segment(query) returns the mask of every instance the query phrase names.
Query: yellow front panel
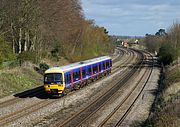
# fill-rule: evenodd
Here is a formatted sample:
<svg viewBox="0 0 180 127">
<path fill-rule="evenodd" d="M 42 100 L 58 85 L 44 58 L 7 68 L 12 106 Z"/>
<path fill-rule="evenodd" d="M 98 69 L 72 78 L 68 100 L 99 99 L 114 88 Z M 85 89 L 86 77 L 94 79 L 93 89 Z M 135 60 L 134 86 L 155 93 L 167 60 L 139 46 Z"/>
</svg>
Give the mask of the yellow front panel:
<svg viewBox="0 0 180 127">
<path fill-rule="evenodd" d="M 58 90 L 58 93 L 62 93 L 63 90 L 64 92 L 64 85 L 63 84 L 61 85 L 57 84 L 59 85 L 55 84 L 48 84 L 50 85 L 47 84 L 45 85 L 44 86 L 46 92 L 50 92 L 52 90 Z"/>
<path fill-rule="evenodd" d="M 65 85 L 66 84 L 44 84 L 44 88 L 46 92 L 50 93 L 52 89 L 53 90 L 58 90 L 58 93 L 62 93 L 64 91 Z M 55 70 L 49 73 L 61 73 L 62 74 L 62 78 L 64 82 L 64 73 L 63 72 L 55 71 Z M 46 72 L 46 74 L 47 74 L 47 73 Z"/>
</svg>

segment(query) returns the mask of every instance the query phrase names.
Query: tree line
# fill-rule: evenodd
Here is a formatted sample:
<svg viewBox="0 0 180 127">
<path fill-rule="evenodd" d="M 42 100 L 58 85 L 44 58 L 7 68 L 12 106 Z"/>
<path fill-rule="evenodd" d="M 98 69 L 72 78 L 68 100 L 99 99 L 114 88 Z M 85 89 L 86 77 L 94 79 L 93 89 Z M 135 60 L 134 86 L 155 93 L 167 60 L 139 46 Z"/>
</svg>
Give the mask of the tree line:
<svg viewBox="0 0 180 127">
<path fill-rule="evenodd" d="M 65 58 L 72 62 L 106 54 L 112 51 L 113 46 L 110 42 L 108 32 L 104 27 L 100 27 L 96 25 L 93 20 L 89 20 L 85 19 L 82 8 L 80 0 L 52 0 L 54 1 L 46 0 L 1 0 L 0 3 L 0 45 L 1 43 L 0 52 L 1 55 L 0 59 L 1 63 L 12 59 L 29 60 L 36 63 L 40 61 L 45 58 L 50 58 L 55 57 L 58 61 L 61 56 Z M 3 45 L 8 47 L 10 48 L 5 49 L 8 51 L 3 51 Z M 8 53 L 10 57 L 4 57 Z"/>
<path fill-rule="evenodd" d="M 159 61 L 163 63 L 165 65 L 171 64 L 174 61 L 178 59 L 179 59 L 180 55 L 180 23 L 176 22 L 174 24 L 168 28 L 167 33 L 165 29 L 159 29 L 154 35 L 150 34 L 146 34 L 144 41 L 149 51 L 154 53 L 155 51 L 159 57 Z"/>
</svg>

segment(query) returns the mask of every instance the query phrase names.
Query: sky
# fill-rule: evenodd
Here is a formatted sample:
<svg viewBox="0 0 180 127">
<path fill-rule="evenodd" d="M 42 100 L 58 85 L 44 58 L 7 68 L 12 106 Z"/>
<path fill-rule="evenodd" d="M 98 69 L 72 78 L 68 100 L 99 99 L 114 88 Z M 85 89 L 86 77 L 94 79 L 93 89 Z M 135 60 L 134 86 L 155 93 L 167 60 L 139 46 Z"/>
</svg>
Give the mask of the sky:
<svg viewBox="0 0 180 127">
<path fill-rule="evenodd" d="M 155 34 L 160 28 L 168 30 L 173 23 L 175 22 L 179 22 L 180 20 L 180 0 L 81 0 L 83 9 L 86 19 L 91 19 L 95 20 L 95 23 L 99 26 L 106 27 L 109 32 L 110 35 L 117 35 L 138 36 L 144 36 L 146 33 L 151 34 Z"/>
</svg>

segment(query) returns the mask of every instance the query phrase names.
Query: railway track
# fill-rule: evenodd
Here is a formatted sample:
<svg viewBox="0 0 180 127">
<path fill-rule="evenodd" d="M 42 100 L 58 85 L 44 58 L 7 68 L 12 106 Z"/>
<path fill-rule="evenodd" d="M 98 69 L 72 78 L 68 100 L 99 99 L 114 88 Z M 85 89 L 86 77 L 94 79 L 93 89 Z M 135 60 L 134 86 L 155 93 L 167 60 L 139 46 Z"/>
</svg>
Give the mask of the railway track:
<svg viewBox="0 0 180 127">
<path fill-rule="evenodd" d="M 108 101 L 114 94 L 115 93 L 125 84 L 127 80 L 133 76 L 133 75 L 137 70 L 137 68 L 143 63 L 141 62 L 136 65 L 138 66 L 134 66 L 129 73 L 126 74 L 124 78 L 117 83 L 110 89 L 104 94 L 91 103 L 86 107 L 82 110 L 73 116 L 69 118 L 69 119 L 62 123 L 60 122 L 61 123 L 57 123 L 53 126 L 67 127 L 70 127 L 81 126 L 81 124 L 82 124 L 86 121 L 87 121 L 89 117 L 90 117 L 96 112 L 103 106 L 108 102 Z"/>
<path fill-rule="evenodd" d="M 18 110 L 14 112 L 9 114 L 2 117 L 0 117 L 0 126 L 4 126 L 18 119 L 27 115 L 36 111 L 53 103 L 57 101 L 58 101 L 58 99 L 54 100 L 48 99 L 44 99 L 46 100 L 41 100 L 36 103 L 31 105 Z M 26 98 L 15 98 L 13 99 L 8 100 L 4 102 L 1 102 L 0 104 L 0 108 L 6 107 L 19 102 L 20 101 L 25 100 L 23 99 L 28 99 Z M 44 94 L 40 92 L 43 90 L 39 89 L 37 90 L 36 90 L 32 92 L 20 95 L 22 96 L 20 97 L 27 96 L 34 94 L 34 95 L 39 94 Z M 111 73 L 115 73 L 115 71 L 116 70 L 113 70 L 114 72 Z M 120 56 L 117 58 L 121 58 L 121 56 Z M 127 62 L 125 59 L 124 62 Z M 130 53 L 131 55 L 134 53 Z"/>
<path fill-rule="evenodd" d="M 127 117 L 129 114 L 133 106 L 143 91 L 149 80 L 153 70 L 153 66 L 152 64 L 152 68 L 150 68 L 146 69 L 142 76 L 138 81 L 136 84 L 126 97 L 118 104 L 116 108 L 114 108 L 114 110 L 108 115 L 107 116 L 98 126 L 98 127 L 102 127 L 104 126 L 108 127 L 110 125 L 116 127 L 122 126 L 121 125 Z M 113 117 L 123 105 L 127 100 L 128 102 L 128 99 L 133 98 L 130 96 L 136 96 L 133 100 L 133 102 L 126 107 L 126 110 L 118 120 L 114 123 L 110 122 L 108 124 L 108 121 L 112 121 L 111 120 Z M 133 91 L 135 94 L 135 91 L 137 88 L 141 83 L 142 82 L 144 82 L 143 85 L 139 91 L 137 95 L 133 95 Z"/>
<path fill-rule="evenodd" d="M 124 121 L 126 119 L 130 112 L 133 107 L 133 106 L 137 100 L 140 96 L 147 84 L 151 76 L 154 66 L 154 61 L 152 55 L 150 55 L 152 59 L 153 63 L 152 61 L 152 69 L 151 67 L 148 77 L 147 75 L 147 79 L 146 79 L 144 84 L 138 95 L 136 97 L 132 103 L 128 108 L 124 114 L 118 121 L 115 126 L 116 127 L 120 126 Z"/>
<path fill-rule="evenodd" d="M 2 108 L 16 103 L 20 101 L 24 101 L 23 100 L 28 98 L 24 98 L 27 96 L 31 96 L 31 97 L 44 94 L 43 89 L 43 87 L 41 86 L 37 88 L 36 89 L 31 91 L 32 92 L 26 92 L 18 95 L 18 97 L 12 98 L 3 102 L 0 102 L 0 108 Z"/>
</svg>

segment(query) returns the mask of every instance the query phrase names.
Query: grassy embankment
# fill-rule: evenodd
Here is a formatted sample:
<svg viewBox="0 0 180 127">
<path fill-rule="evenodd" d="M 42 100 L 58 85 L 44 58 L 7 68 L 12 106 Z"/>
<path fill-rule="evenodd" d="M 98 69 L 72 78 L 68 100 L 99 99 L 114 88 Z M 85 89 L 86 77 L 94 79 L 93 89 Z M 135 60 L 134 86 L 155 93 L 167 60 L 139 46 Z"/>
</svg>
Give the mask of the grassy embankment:
<svg viewBox="0 0 180 127">
<path fill-rule="evenodd" d="M 159 92 L 155 103 L 153 109 L 153 114 L 144 126 L 155 127 L 179 127 L 180 125 L 180 67 L 178 66 L 170 70 L 171 67 L 166 68 L 164 73 L 162 74 L 159 88 Z"/>
<path fill-rule="evenodd" d="M 0 93 L 0 97 L 1 97 L 14 93 L 29 89 L 34 87 L 42 85 L 42 75 L 38 74 L 37 72 L 30 69 L 17 67 L 13 69 L 6 69 L 0 70 L 0 88 L 1 86 Z"/>
</svg>

